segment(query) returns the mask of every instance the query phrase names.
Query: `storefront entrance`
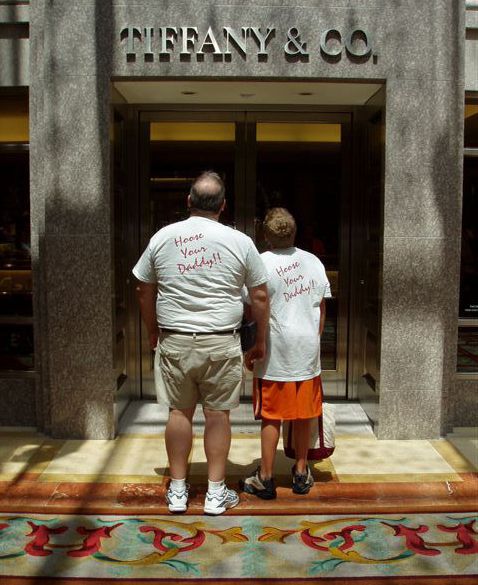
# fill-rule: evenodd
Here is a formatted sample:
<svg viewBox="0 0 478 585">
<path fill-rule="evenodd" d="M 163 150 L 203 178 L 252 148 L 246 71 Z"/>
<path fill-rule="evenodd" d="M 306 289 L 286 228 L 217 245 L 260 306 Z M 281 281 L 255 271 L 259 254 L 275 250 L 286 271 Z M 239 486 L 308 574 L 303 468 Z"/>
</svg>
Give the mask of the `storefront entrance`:
<svg viewBox="0 0 478 585">
<path fill-rule="evenodd" d="M 327 398 L 354 399 L 371 394 L 374 403 L 378 403 L 378 304 L 373 305 L 371 298 L 379 299 L 379 247 L 381 224 L 381 161 L 383 142 L 379 134 L 384 121 L 379 114 L 376 136 L 367 131 L 368 109 L 364 107 L 360 116 L 355 108 L 321 108 L 303 108 L 251 107 L 242 110 L 225 107 L 207 108 L 176 108 L 158 106 L 137 109 L 134 115 L 117 113 L 117 140 L 128 118 L 136 128 L 137 150 L 135 179 L 138 193 L 136 209 L 124 199 L 131 181 L 121 169 L 121 165 L 115 165 L 117 248 L 117 258 L 130 258 L 118 266 L 117 287 L 129 280 L 128 263 L 132 265 L 154 232 L 169 223 L 187 218 L 186 199 L 192 179 L 204 170 L 213 169 L 222 176 L 226 185 L 227 208 L 220 221 L 250 235 L 261 252 L 266 249 L 261 222 L 269 207 L 284 206 L 294 214 L 298 226 L 297 245 L 318 256 L 325 265 L 334 297 L 328 301 L 326 326 L 322 341 L 322 358 L 324 386 Z M 137 399 L 154 399 L 153 358 L 142 327 L 138 324 L 129 326 L 129 332 L 137 341 L 128 340 L 128 326 L 117 331 L 120 363 L 129 364 L 136 382 L 131 384 L 131 375 L 123 371 L 122 380 Z M 126 288 L 123 303 L 127 314 L 136 313 L 133 296 Z M 361 317 L 365 309 L 375 313 L 375 325 L 364 329 Z M 136 255 L 125 249 L 128 240 L 137 242 Z M 251 395 L 251 384 L 249 379 L 244 391 L 245 400 Z M 132 214 L 138 216 L 137 229 L 132 224 Z"/>
</svg>

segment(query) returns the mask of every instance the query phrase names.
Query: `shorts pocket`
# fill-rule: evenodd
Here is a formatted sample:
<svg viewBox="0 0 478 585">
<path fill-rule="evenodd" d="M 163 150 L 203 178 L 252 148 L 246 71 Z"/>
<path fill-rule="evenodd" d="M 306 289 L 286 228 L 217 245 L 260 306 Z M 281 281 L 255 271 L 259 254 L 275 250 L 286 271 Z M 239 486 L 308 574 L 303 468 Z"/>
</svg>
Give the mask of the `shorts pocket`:
<svg viewBox="0 0 478 585">
<path fill-rule="evenodd" d="M 157 349 L 157 366 L 160 370 L 161 376 L 170 382 L 180 378 L 182 375 L 182 368 L 183 370 L 181 353 L 178 351 L 170 350 L 159 345 Z"/>
<path fill-rule="evenodd" d="M 230 359 L 242 357 L 242 351 L 240 345 L 239 347 L 235 347 L 224 350 L 218 350 L 210 354 L 209 357 L 210 361 L 215 362 L 222 361 Z"/>
<path fill-rule="evenodd" d="M 162 345 L 158 345 L 157 351 L 159 351 L 161 357 L 167 358 L 173 360 L 180 360 L 181 356 L 180 352 L 176 351 L 170 350 L 161 346 Z"/>
</svg>

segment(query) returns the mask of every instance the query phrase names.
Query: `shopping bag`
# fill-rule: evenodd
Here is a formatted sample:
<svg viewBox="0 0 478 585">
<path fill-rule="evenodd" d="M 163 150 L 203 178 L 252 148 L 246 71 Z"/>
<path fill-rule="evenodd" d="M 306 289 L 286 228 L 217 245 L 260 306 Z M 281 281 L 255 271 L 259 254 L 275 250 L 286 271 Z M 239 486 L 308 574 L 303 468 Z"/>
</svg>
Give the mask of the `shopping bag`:
<svg viewBox="0 0 478 585">
<path fill-rule="evenodd" d="M 327 403 L 323 403 L 322 408 L 322 414 L 318 417 L 314 418 L 311 423 L 311 430 L 309 448 L 307 456 L 308 460 L 322 460 L 331 456 L 335 449 L 335 424 L 334 405 Z M 294 421 L 284 421 L 283 426 L 283 443 L 285 455 L 292 459 L 296 459 L 293 436 L 293 427 Z"/>
<path fill-rule="evenodd" d="M 240 331 L 240 338 L 242 351 L 246 352 L 250 349 L 255 345 L 257 326 L 255 321 L 249 321 L 243 320 Z"/>
</svg>

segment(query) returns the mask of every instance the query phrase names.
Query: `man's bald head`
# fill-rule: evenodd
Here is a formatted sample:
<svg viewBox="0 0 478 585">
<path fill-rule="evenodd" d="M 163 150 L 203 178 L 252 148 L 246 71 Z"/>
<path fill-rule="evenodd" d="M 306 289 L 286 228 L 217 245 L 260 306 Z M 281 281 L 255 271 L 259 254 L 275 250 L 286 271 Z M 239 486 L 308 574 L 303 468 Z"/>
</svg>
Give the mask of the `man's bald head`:
<svg viewBox="0 0 478 585">
<path fill-rule="evenodd" d="M 195 179 L 191 187 L 189 201 L 192 210 L 204 211 L 216 214 L 222 210 L 225 198 L 225 187 L 221 178 L 217 173 L 210 171 L 204 172 Z"/>
</svg>

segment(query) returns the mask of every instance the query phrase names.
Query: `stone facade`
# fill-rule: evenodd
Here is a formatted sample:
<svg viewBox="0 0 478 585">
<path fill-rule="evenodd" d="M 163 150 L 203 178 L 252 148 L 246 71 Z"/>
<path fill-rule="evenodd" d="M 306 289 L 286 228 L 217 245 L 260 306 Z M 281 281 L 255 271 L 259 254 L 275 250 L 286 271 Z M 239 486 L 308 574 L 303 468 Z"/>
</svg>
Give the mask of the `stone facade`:
<svg viewBox="0 0 478 585">
<path fill-rule="evenodd" d="M 440 436 L 454 420 L 453 391 L 455 377 L 461 212 L 465 29 L 465 6 L 463 0 L 333 0 L 302 0 L 299 7 L 279 0 L 237 2 L 233 0 L 176 2 L 148 0 L 126 3 L 122 0 L 84 0 L 74 3 L 38 0 L 30 6 L 30 81 L 32 236 L 36 293 L 37 347 L 41 372 L 37 399 L 40 424 L 54 436 L 109 438 L 114 436 L 113 306 L 109 140 L 110 80 L 160 78 L 349 80 L 386 83 L 386 119 L 381 352 L 380 438 L 430 438 Z M 323 31 L 337 29 L 344 39 L 357 28 L 366 31 L 373 51 L 362 59 L 344 50 L 337 58 L 323 53 L 320 46 Z M 225 55 L 223 26 L 239 31 L 243 27 L 275 28 L 267 44 L 267 55 L 257 55 L 260 44 L 249 36 L 247 56 L 236 49 Z M 197 26 L 196 53 L 181 56 L 181 41 L 176 42 L 169 56 L 161 53 L 160 27 Z M 208 28 L 220 46 L 216 54 L 196 55 L 200 47 L 216 49 Z M 128 57 L 128 33 L 143 37 L 136 38 Z M 148 46 L 148 27 L 154 30 Z M 289 30 L 295 26 L 300 36 Z"/>
</svg>

